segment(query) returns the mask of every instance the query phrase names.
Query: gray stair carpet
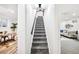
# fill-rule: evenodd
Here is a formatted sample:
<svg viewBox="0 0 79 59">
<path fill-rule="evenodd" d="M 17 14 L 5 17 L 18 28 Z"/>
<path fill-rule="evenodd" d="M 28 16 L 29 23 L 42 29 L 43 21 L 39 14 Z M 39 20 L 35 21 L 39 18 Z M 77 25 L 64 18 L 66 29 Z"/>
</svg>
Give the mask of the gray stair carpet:
<svg viewBox="0 0 79 59">
<path fill-rule="evenodd" d="M 49 51 L 47 41 L 45 30 L 43 18 L 42 16 L 38 16 L 36 20 L 36 22 L 34 32 L 32 45 L 31 52 L 31 54 L 49 54 Z"/>
</svg>

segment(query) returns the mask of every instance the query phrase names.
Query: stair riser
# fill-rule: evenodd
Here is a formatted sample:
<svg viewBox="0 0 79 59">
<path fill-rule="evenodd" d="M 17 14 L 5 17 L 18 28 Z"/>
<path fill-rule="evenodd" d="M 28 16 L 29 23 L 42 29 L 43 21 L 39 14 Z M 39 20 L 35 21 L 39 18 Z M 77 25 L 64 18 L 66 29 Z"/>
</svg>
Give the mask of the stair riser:
<svg viewBox="0 0 79 59">
<path fill-rule="evenodd" d="M 40 23 L 38 22 L 39 23 L 35 25 L 44 25 L 41 21 Z"/>
<path fill-rule="evenodd" d="M 45 37 L 33 37 L 33 39 L 42 39 L 42 40 L 47 38 Z"/>
<path fill-rule="evenodd" d="M 33 39 L 33 41 L 48 41 L 45 39 Z"/>
<path fill-rule="evenodd" d="M 33 46 L 47 46 L 47 43 L 32 43 Z"/>
<path fill-rule="evenodd" d="M 38 34 L 41 33 L 46 33 L 44 32 L 33 32 Z"/>
<path fill-rule="evenodd" d="M 38 21 L 36 25 L 44 25 L 43 22 L 41 22 L 39 23 Z"/>
<path fill-rule="evenodd" d="M 34 46 L 30 49 L 48 49 L 48 47 L 46 46 Z"/>
<path fill-rule="evenodd" d="M 47 35 L 44 33 L 36 33 L 33 35 Z"/>
<path fill-rule="evenodd" d="M 35 27 L 35 29 L 45 29 L 45 27 Z"/>
<path fill-rule="evenodd" d="M 47 43 L 47 41 L 33 41 L 33 43 Z"/>
<path fill-rule="evenodd" d="M 35 29 L 45 29 L 45 27 L 37 27 L 36 25 Z"/>
<path fill-rule="evenodd" d="M 35 54 L 48 54 L 48 52 L 49 54 L 48 49 L 32 49 L 32 52 L 30 53 Z"/>
<path fill-rule="evenodd" d="M 35 30 L 46 30 L 43 28 L 35 28 Z"/>
<path fill-rule="evenodd" d="M 45 27 L 42 25 L 37 25 L 34 27 Z"/>
<path fill-rule="evenodd" d="M 38 30 L 34 31 L 39 33 L 40 32 L 43 33 L 41 32 L 45 33 L 45 30 Z"/>
<path fill-rule="evenodd" d="M 35 28 L 42 28 L 40 27 L 44 28 L 44 26 L 35 26 Z"/>
<path fill-rule="evenodd" d="M 39 26 L 44 26 L 44 24 L 35 24 Z"/>
<path fill-rule="evenodd" d="M 34 37 L 46 37 L 46 35 L 34 35 Z"/>
<path fill-rule="evenodd" d="M 35 31 L 45 31 L 45 29 L 35 29 Z"/>
</svg>

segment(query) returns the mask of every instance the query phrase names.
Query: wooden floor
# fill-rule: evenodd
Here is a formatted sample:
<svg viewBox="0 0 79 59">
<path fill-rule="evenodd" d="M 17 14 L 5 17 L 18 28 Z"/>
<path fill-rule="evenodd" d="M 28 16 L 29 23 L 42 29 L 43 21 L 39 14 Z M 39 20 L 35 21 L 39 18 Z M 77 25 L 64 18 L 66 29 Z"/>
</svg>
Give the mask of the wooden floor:
<svg viewBox="0 0 79 59">
<path fill-rule="evenodd" d="M 8 41 L 10 42 L 6 42 L 5 46 L 4 44 L 0 44 L 0 54 L 12 54 L 16 53 L 16 41 Z"/>
</svg>

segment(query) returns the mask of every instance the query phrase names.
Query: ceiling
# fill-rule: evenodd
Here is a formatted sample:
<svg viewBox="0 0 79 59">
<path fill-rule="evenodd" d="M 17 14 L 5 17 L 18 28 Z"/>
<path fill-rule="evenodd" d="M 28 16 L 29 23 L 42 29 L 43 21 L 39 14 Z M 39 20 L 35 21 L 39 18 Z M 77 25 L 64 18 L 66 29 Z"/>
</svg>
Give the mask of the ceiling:
<svg viewBox="0 0 79 59">
<path fill-rule="evenodd" d="M 0 4 L 0 17 L 2 17 L 14 20 L 17 19 L 17 5 L 15 4 Z"/>
<path fill-rule="evenodd" d="M 67 21 L 72 20 L 78 17 L 79 17 L 79 4 L 57 4 L 56 7 L 56 15 L 58 18 L 59 19 L 62 21 Z"/>
</svg>

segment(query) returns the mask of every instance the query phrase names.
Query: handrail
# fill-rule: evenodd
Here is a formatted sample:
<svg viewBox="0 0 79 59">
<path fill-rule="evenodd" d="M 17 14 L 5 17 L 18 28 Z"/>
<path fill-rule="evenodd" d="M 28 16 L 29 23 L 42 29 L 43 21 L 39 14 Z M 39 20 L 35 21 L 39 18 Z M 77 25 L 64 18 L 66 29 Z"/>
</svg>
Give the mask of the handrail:
<svg viewBox="0 0 79 59">
<path fill-rule="evenodd" d="M 31 36 L 33 34 L 35 22 L 36 20 L 36 15 L 38 11 L 36 11 L 36 12 L 33 24 L 31 32 Z M 45 8 L 43 11 L 43 17 L 44 15 Z"/>
<path fill-rule="evenodd" d="M 36 20 L 36 16 L 37 12 L 36 12 L 33 24 L 31 32 L 31 36 L 33 34 L 35 22 Z"/>
</svg>

